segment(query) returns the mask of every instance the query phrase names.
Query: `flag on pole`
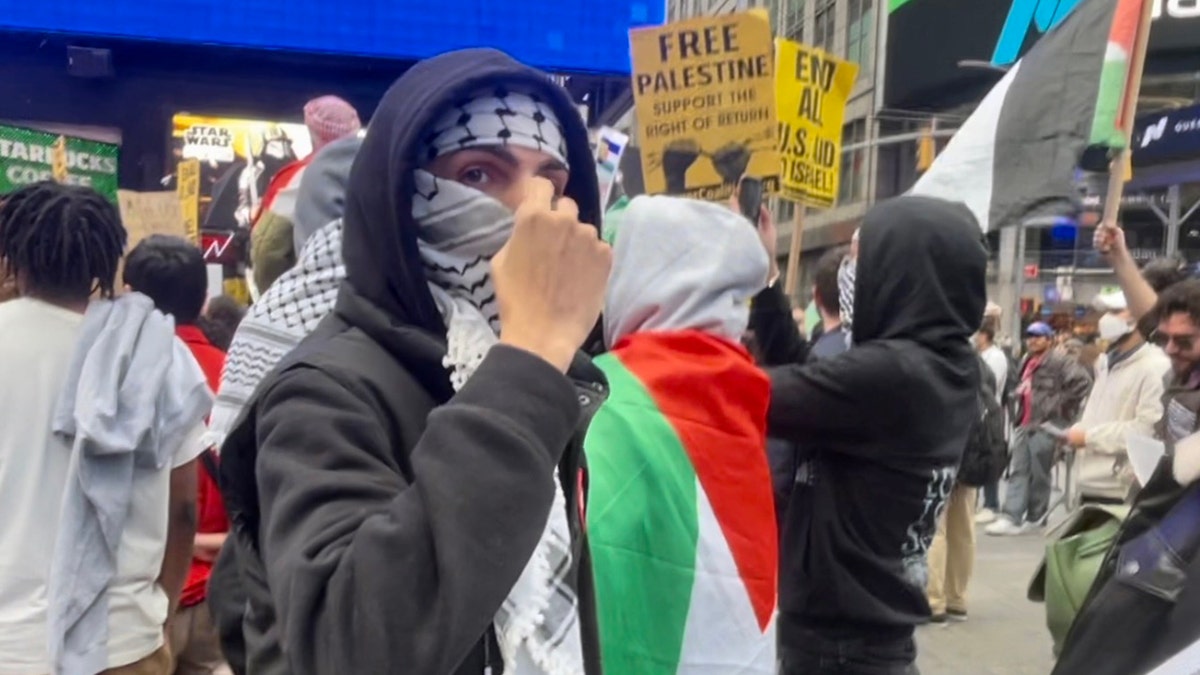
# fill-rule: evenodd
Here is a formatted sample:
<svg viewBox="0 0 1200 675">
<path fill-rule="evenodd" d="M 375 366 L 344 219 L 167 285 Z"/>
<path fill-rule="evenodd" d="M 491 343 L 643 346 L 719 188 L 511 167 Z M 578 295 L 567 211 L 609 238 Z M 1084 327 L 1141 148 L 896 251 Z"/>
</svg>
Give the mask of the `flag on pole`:
<svg viewBox="0 0 1200 675">
<path fill-rule="evenodd" d="M 1146 0 L 1083 0 L 1060 25 L 1043 36 L 1022 60 L 1013 65 L 962 126 L 938 158 L 912 189 L 912 193 L 964 202 L 975 214 L 984 231 L 1015 224 L 1034 215 L 1058 215 L 1072 212 L 1078 195 L 1073 178 L 1081 156 L 1088 145 L 1120 149 L 1126 145 L 1123 116 L 1125 97 L 1138 95 L 1130 89 L 1132 55 Z"/>
<path fill-rule="evenodd" d="M 772 483 L 765 450 L 765 428 L 770 383 L 743 347 L 696 331 L 638 333 L 621 340 L 612 351 L 595 360 L 607 376 L 612 394 L 590 424 L 586 445 L 589 468 L 588 532 L 593 562 L 604 670 L 610 675 L 660 675 L 730 673 L 773 675 L 775 671 L 775 621 L 778 557 Z"/>
</svg>

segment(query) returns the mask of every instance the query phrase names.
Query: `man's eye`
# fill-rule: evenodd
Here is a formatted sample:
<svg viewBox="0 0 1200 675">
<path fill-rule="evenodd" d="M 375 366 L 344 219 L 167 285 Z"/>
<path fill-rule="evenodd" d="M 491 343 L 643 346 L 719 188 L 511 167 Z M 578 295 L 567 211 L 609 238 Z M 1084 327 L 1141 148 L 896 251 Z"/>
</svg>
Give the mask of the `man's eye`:
<svg viewBox="0 0 1200 675">
<path fill-rule="evenodd" d="M 487 184 L 491 179 L 490 174 L 484 168 L 473 167 L 465 170 L 461 173 L 459 182 L 466 184 Z"/>
</svg>

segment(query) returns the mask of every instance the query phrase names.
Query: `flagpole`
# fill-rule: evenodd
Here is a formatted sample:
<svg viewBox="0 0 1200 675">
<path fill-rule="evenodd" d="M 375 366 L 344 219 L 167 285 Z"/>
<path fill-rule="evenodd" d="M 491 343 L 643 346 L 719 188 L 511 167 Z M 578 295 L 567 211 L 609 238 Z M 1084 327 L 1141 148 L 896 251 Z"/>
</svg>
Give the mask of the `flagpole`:
<svg viewBox="0 0 1200 675">
<path fill-rule="evenodd" d="M 1103 211 L 1102 223 L 1116 225 L 1125 184 L 1129 177 L 1132 154 L 1132 136 L 1148 47 L 1148 42 L 1152 20 L 1153 0 L 1142 0 L 1142 14 L 1131 59 L 1129 80 L 1122 106 L 1121 130 L 1125 140 L 1124 147 L 1113 160 L 1109 168 L 1109 179 Z"/>
</svg>

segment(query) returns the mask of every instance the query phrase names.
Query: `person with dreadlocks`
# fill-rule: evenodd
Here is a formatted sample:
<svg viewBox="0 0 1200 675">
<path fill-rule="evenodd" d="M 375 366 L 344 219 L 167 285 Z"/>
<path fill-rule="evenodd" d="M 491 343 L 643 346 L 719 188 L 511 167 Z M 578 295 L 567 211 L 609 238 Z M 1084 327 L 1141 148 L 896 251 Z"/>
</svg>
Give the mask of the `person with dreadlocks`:
<svg viewBox="0 0 1200 675">
<path fill-rule="evenodd" d="M 125 675 L 169 673 L 171 658 L 163 637 L 188 571 L 195 527 L 196 457 L 204 450 L 205 418 L 212 404 L 202 372 L 175 334 L 172 320 L 154 310 L 153 300 L 134 292 L 114 299 L 115 276 L 127 236 L 115 206 L 92 189 L 45 182 L 28 186 L 10 195 L 0 208 L 0 261 L 16 281 L 20 298 L 0 305 L 0 514 L 0 662 L 3 672 Z"/>
</svg>

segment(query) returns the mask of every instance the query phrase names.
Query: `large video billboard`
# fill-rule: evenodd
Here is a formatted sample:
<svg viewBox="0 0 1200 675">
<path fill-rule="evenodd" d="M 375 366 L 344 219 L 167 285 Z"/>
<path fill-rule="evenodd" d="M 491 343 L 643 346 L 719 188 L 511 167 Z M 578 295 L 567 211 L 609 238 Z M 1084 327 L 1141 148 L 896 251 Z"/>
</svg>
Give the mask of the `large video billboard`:
<svg viewBox="0 0 1200 675">
<path fill-rule="evenodd" d="M 962 93 L 963 85 L 988 79 L 980 66 L 1008 67 L 1028 50 L 1043 32 L 1057 25 L 1081 0 L 890 0 L 884 103 L 887 107 L 906 109 L 937 109 L 945 102 L 954 103 L 954 93 Z M 1150 73 L 1176 72 L 1200 67 L 1200 0 L 1153 0 L 1155 4 L 1147 68 Z"/>
<path fill-rule="evenodd" d="M 320 2 L 288 0 L 109 0 L 105 3 L 75 0 L 0 0 L 0 29 L 67 33 L 412 60 L 463 47 L 492 46 L 543 69 L 562 72 L 629 73 L 628 31 L 631 27 L 662 24 L 665 16 L 665 0 L 506 0 L 354 0 L 350 2 Z"/>
</svg>

